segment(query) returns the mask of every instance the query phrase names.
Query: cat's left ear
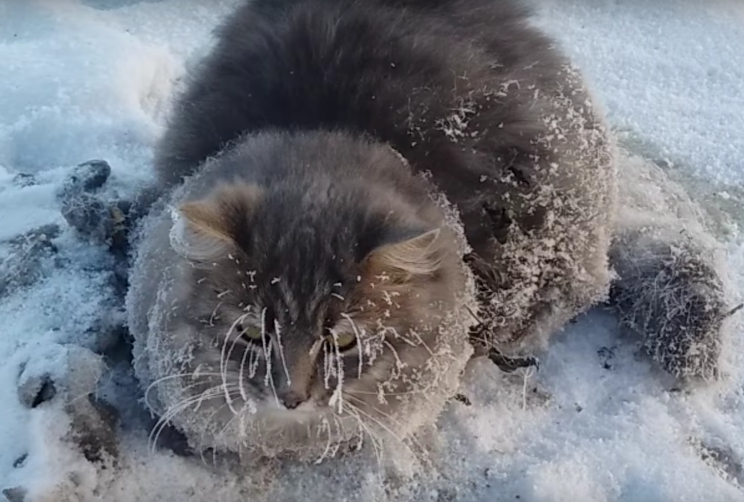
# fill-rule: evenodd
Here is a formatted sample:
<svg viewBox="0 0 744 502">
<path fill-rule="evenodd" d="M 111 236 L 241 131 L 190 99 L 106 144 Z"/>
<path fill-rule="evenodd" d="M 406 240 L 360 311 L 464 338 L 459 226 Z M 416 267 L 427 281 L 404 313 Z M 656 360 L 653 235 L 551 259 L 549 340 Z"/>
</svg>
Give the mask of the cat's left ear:
<svg viewBox="0 0 744 502">
<path fill-rule="evenodd" d="M 368 272 L 377 276 L 381 275 L 388 277 L 396 282 L 407 282 L 415 278 L 431 277 L 442 267 L 442 261 L 445 251 L 442 241 L 441 230 L 437 228 L 429 230 L 409 233 L 379 247 L 370 252 L 365 261 Z"/>
<path fill-rule="evenodd" d="M 228 254 L 238 245 L 237 240 L 248 233 L 252 218 L 261 198 L 261 189 L 254 185 L 240 184 L 238 185 L 226 185 L 215 190 L 208 198 L 186 202 L 176 209 L 174 216 L 175 222 L 170 235 L 172 247 L 180 254 L 192 261 L 213 261 Z"/>
</svg>

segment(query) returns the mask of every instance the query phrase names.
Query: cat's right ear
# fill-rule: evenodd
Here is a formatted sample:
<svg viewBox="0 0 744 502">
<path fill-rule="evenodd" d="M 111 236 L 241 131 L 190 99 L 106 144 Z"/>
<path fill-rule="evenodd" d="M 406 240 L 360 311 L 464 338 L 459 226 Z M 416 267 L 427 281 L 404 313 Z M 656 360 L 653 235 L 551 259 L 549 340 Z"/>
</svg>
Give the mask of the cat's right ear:
<svg viewBox="0 0 744 502">
<path fill-rule="evenodd" d="M 170 236 L 171 246 L 181 255 L 193 262 L 212 262 L 225 256 L 236 249 L 238 235 L 243 237 L 248 233 L 252 217 L 261 199 L 261 190 L 254 185 L 241 184 L 222 186 L 206 199 L 187 202 L 176 208 L 172 214 L 174 221 Z"/>
<path fill-rule="evenodd" d="M 414 278 L 431 277 L 441 268 L 443 256 L 446 251 L 441 237 L 441 230 L 437 229 L 407 233 L 373 250 L 365 259 L 365 268 L 367 274 L 374 277 L 381 276 L 386 276 L 391 280 L 398 283 L 405 283 Z"/>
</svg>

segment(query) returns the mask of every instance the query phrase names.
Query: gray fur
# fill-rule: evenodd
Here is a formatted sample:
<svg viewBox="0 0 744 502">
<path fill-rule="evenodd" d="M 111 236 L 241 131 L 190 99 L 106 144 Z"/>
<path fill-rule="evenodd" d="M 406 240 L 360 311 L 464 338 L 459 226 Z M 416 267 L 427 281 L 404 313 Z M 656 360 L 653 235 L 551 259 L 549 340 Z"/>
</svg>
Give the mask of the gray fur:
<svg viewBox="0 0 744 502">
<path fill-rule="evenodd" d="M 614 147 L 604 121 L 580 75 L 547 38 L 529 26 L 527 12 L 512 1 L 474 0 L 256 0 L 246 3 L 221 27 L 217 45 L 187 85 L 155 157 L 160 184 L 149 193 L 163 195 L 142 227 L 128 301 L 130 328 L 135 338 L 135 369 L 147 388 L 148 405 L 185 432 L 195 447 L 325 456 L 358 435 L 379 438 L 384 432 L 403 439 L 421 424 L 433 420 L 455 388 L 473 344 L 478 354 L 493 350 L 517 354 L 541 348 L 566 321 L 608 297 L 611 276 L 608 259 L 617 210 L 617 176 Z M 346 355 L 333 360 L 352 363 L 334 371 L 317 351 L 325 334 L 352 333 L 373 357 Z M 252 345 L 233 329 L 244 325 L 261 330 L 262 352 L 247 377 L 244 363 Z M 646 333 L 658 356 L 673 342 L 674 332 L 653 327 Z M 199 205 L 192 213 L 177 208 L 190 202 Z M 344 411 L 340 395 L 358 406 Z M 363 333 L 358 333 L 355 319 L 366 317 Z M 621 310 L 630 304 L 617 296 Z M 715 282 L 707 294 L 720 293 Z"/>
<path fill-rule="evenodd" d="M 417 179 L 387 147 L 333 133 L 284 134 L 268 133 L 248 137 L 237 147 L 206 166 L 145 220 L 128 303 L 131 330 L 135 337 L 135 370 L 147 387 L 147 404 L 187 433 L 195 447 L 282 453 L 317 458 L 336 451 L 342 443 L 362 437 L 378 442 L 383 434 L 404 437 L 423 420 L 438 412 L 457 384 L 459 374 L 472 351 L 467 342 L 467 330 L 474 322 L 467 310 L 475 307 L 473 284 L 461 262 L 465 251 L 456 218 L 429 196 L 425 179 Z M 173 222 L 172 208 L 184 202 L 204 199 L 217 184 L 259 183 L 264 194 L 248 226 L 240 228 L 242 243 L 208 260 L 179 255 L 171 240 L 180 227 Z M 357 288 L 370 278 L 358 265 L 372 250 L 408 236 L 407 231 L 439 227 L 438 246 L 445 251 L 436 275 L 405 286 L 417 293 L 401 308 L 406 295 L 382 306 L 374 296 L 360 296 Z M 359 344 L 365 353 L 345 355 L 342 387 L 337 374 L 329 376 L 323 362 L 313 365 L 307 355 L 322 332 L 329 302 L 339 310 L 332 318 L 339 332 L 360 331 Z M 260 355 L 254 369 L 244 365 L 249 349 L 231 333 L 230 325 L 243 316 L 244 322 L 272 331 L 273 356 Z M 234 388 L 228 405 L 223 391 L 171 416 L 180 404 L 226 382 Z M 380 310 L 379 325 L 370 326 L 358 308 Z M 294 411 L 289 401 L 299 389 L 309 392 L 301 400 L 309 404 Z M 388 287 L 384 279 L 372 278 L 382 292 Z M 333 392 L 342 388 L 346 405 Z M 374 332 L 385 333 L 383 346 Z M 349 170 L 359 170 L 360 176 L 348 176 Z M 362 234 L 350 222 L 361 224 Z M 370 247 L 356 257 L 357 249 Z M 265 311 L 275 319 L 267 322 Z"/>
</svg>

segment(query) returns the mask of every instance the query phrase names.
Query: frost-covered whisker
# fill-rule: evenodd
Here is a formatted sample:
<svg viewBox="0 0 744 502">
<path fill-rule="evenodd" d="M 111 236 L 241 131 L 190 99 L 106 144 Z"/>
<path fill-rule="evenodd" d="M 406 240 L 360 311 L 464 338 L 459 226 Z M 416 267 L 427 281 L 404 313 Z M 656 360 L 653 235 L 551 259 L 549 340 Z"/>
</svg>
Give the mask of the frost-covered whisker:
<svg viewBox="0 0 744 502">
<path fill-rule="evenodd" d="M 225 389 L 225 398 L 229 408 L 234 415 L 238 413 L 232 405 L 232 398 L 227 392 L 227 386 L 228 382 L 227 373 L 227 369 L 228 361 L 242 333 L 237 333 L 230 345 L 229 351 L 226 354 L 226 349 L 230 336 L 233 332 L 237 332 L 237 326 L 241 324 L 249 314 L 245 313 L 238 317 L 230 326 L 226 333 L 224 341 L 221 348 L 220 361 L 220 371 L 222 378 L 223 385 Z"/>
<path fill-rule="evenodd" d="M 360 332 L 354 320 L 351 316 L 346 313 L 341 313 L 340 316 L 349 322 L 355 335 L 358 348 L 357 352 L 358 354 L 358 373 L 357 378 L 361 378 L 363 371 L 363 358 L 364 354 L 362 349 L 362 345 L 364 328 L 363 327 L 362 332 Z"/>
<path fill-rule="evenodd" d="M 332 440 L 331 430 L 330 423 L 326 416 L 321 420 L 322 430 L 327 431 L 327 439 L 325 447 L 319 458 L 315 462 L 316 466 L 323 462 L 328 455 L 331 448 Z"/>
<path fill-rule="evenodd" d="M 249 346 L 246 351 L 249 353 L 249 371 L 248 373 L 250 378 L 254 378 L 257 374 L 259 365 L 261 360 L 262 349 L 254 346 Z"/>
<path fill-rule="evenodd" d="M 413 389 L 405 391 L 397 392 L 390 392 L 386 391 L 385 394 L 387 396 L 401 396 L 410 395 L 425 394 L 429 392 L 432 386 L 428 385 L 420 388 Z M 344 394 L 349 395 L 378 395 L 378 391 L 368 391 L 353 389 L 352 390 L 348 389 L 344 389 Z"/>
<path fill-rule="evenodd" d="M 324 360 L 323 359 L 324 381 L 324 387 L 327 391 L 330 387 L 330 378 L 332 377 L 333 367 L 332 354 L 327 343 L 322 345 L 323 350 L 323 354 Z"/>
<path fill-rule="evenodd" d="M 408 442 L 380 419 L 376 418 L 370 413 L 356 406 L 355 409 L 360 415 L 380 427 L 389 434 L 408 450 L 411 454 L 413 456 L 419 460 L 421 460 L 420 456 L 413 450 Z M 402 425 L 400 422 L 390 415 L 383 412 L 377 408 L 371 406 L 360 399 L 352 396 L 348 396 L 350 399 L 358 401 L 367 407 L 391 421 L 391 425 Z M 409 439 L 423 452 L 426 449 L 416 441 L 414 437 Z"/>
<path fill-rule="evenodd" d="M 410 332 L 416 340 L 418 344 L 414 346 L 422 346 L 428 353 L 431 357 L 434 357 L 434 353 L 429 346 L 423 339 L 418 331 L 414 330 L 411 330 Z"/>
<path fill-rule="evenodd" d="M 264 354 L 266 366 L 266 369 L 264 381 L 264 385 L 270 385 L 277 405 L 281 405 L 280 401 L 277 394 L 272 372 L 273 372 L 272 363 L 272 343 L 267 343 L 266 320 L 267 307 L 264 307 L 261 312 L 261 338 Z"/>
<path fill-rule="evenodd" d="M 400 370 L 401 369 L 405 367 L 406 367 L 406 365 L 400 358 L 398 353 L 396 349 L 389 341 L 385 340 L 383 340 L 384 345 L 388 347 L 393 354 L 395 358 L 396 362 L 396 368 Z"/>
<path fill-rule="evenodd" d="M 202 401 L 206 393 L 214 393 L 212 397 L 216 397 L 222 393 L 222 386 L 215 386 L 199 394 L 182 400 L 167 408 L 153 427 L 148 439 L 151 441 L 152 449 L 151 453 L 154 453 L 157 440 L 164 429 L 173 418 L 178 414 L 188 409 L 194 404 L 197 404 Z"/>
<path fill-rule="evenodd" d="M 223 438 L 226 432 L 234 422 L 235 420 L 239 420 L 242 416 L 242 414 L 234 414 L 225 424 L 216 435 L 219 438 Z"/>
<path fill-rule="evenodd" d="M 228 405 L 224 404 L 218 407 L 211 413 L 206 417 L 206 422 L 208 423 L 212 421 L 214 417 L 223 411 Z M 238 419 L 242 417 L 242 415 L 233 415 L 227 423 L 226 427 L 223 428 L 218 436 L 219 437 L 224 437 L 222 434 L 233 420 Z M 217 451 L 213 447 L 212 452 L 212 458 L 213 466 L 216 465 L 216 459 Z M 200 436 L 200 442 L 203 443 L 205 435 L 209 429 L 205 428 L 202 432 Z M 200 450 L 200 457 L 202 462 L 206 464 L 203 454 L 203 450 Z"/>
<path fill-rule="evenodd" d="M 287 385 L 291 385 L 291 378 L 287 366 L 284 354 L 284 350 L 281 338 L 281 329 L 278 321 L 274 319 L 274 332 L 276 339 L 277 350 L 278 350 L 287 381 Z"/>
<path fill-rule="evenodd" d="M 356 405 L 349 403 L 346 410 L 347 414 L 354 418 L 361 430 L 360 433 L 360 448 L 365 434 L 370 438 L 378 468 L 378 473 L 382 473 L 382 464 L 383 450 L 381 441 L 369 425 L 365 421 Z"/>
<path fill-rule="evenodd" d="M 238 384 L 240 391 L 241 396 L 244 401 L 248 400 L 247 392 L 245 391 L 244 374 L 245 364 L 247 359 L 252 352 L 250 347 L 246 347 L 243 353 L 239 367 L 238 376 Z M 249 371 L 250 373 L 250 366 Z"/>
<path fill-rule="evenodd" d="M 149 400 L 150 394 L 158 385 L 167 381 L 185 378 L 192 378 L 204 376 L 213 376 L 220 377 L 222 373 L 216 372 L 205 372 L 195 371 L 193 372 L 183 373 L 163 376 L 150 383 L 145 390 L 144 397 L 145 402 L 150 409 L 155 409 L 156 407 L 154 403 Z M 204 384 L 202 381 L 198 381 L 181 388 L 182 391 Z"/>
<path fill-rule="evenodd" d="M 217 313 L 219 309 L 222 305 L 222 302 L 218 302 L 214 309 L 213 309 L 208 322 L 208 325 L 212 327 L 214 326 L 214 320 L 218 317 Z"/>
<path fill-rule="evenodd" d="M 335 331 L 331 331 L 333 340 L 333 344 L 335 348 L 336 370 L 337 373 L 336 378 L 336 388 L 333 393 L 329 402 L 329 406 L 333 407 L 337 403 L 339 415 L 343 410 L 343 403 L 342 390 L 344 382 L 343 360 L 338 343 L 338 333 Z"/>
</svg>

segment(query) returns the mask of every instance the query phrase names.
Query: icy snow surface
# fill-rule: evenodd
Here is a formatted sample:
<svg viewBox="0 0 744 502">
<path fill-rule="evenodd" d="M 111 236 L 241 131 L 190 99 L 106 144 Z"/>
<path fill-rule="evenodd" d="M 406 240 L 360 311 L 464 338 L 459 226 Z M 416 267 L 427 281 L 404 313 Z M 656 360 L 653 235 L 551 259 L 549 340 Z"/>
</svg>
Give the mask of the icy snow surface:
<svg viewBox="0 0 744 502">
<path fill-rule="evenodd" d="M 111 257 L 75 236 L 62 219 L 55 193 L 74 165 L 93 158 L 107 159 L 114 171 L 106 190 L 129 196 L 150 173 L 151 147 L 162 131 L 169 98 L 183 73 L 208 47 L 210 30 L 237 0 L 0 0 L 0 261 L 10 252 L 9 239 L 45 224 L 58 223 L 63 232 L 52 240 L 58 252 L 44 254 L 36 265 L 39 278 L 0 297 L 0 488 L 11 502 L 25 501 L 258 501 L 262 492 L 274 500 L 382 500 L 370 462 L 356 457 L 309 467 L 287 465 L 278 471 L 241 473 L 204 459 L 178 456 L 166 449 L 148 452 L 147 429 L 129 394 L 132 383 L 124 362 L 113 357 L 106 362 L 115 370 L 103 378 L 104 393 L 122 410 L 118 464 L 104 471 L 86 460 L 68 441 L 73 426 L 63 409 L 81 401 L 87 391 L 70 382 L 57 385 L 58 398 L 29 409 L 17 387 L 43 383 L 37 376 L 99 370 L 95 360 L 77 355 L 75 345 L 101 350 L 106 343 L 91 335 L 101 329 L 100 312 L 112 310 Z M 442 416 L 435 436 L 439 445 L 427 477 L 412 482 L 401 479 L 393 500 L 473 501 L 744 501 L 744 347 L 740 322 L 727 352 L 730 375 L 722 384 L 681 389 L 640 354 L 634 340 L 621 336 L 611 315 L 595 310 L 556 336 L 538 374 L 504 376 L 489 363 L 475 361 L 462 386 L 472 405 L 453 402 Z M 664 168 L 670 177 L 687 187 L 711 215 L 727 253 L 727 267 L 736 303 L 744 294 L 744 247 L 738 228 L 744 221 L 744 11 L 739 1 L 542 0 L 540 25 L 556 34 L 593 83 L 624 145 Z M 18 173 L 34 174 L 37 183 L 27 187 L 13 180 Z M 255 481 L 262 476 L 268 481 L 262 490 Z"/>
</svg>

